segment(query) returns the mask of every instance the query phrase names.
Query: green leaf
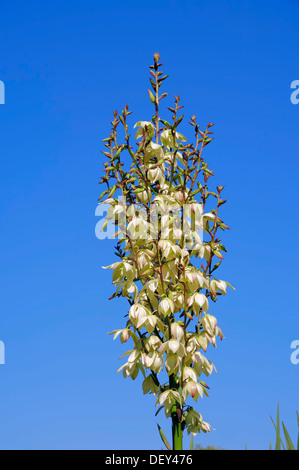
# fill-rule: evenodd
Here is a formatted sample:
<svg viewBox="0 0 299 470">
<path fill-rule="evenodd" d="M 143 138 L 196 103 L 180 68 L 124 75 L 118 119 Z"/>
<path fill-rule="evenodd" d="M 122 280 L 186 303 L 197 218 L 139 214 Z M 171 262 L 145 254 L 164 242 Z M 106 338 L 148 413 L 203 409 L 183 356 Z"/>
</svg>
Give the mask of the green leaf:
<svg viewBox="0 0 299 470">
<path fill-rule="evenodd" d="M 283 432 L 284 430 L 285 439 L 287 447 L 287 450 L 295 450 L 294 444 L 293 444 L 288 432 L 285 426 L 283 421 L 282 420 Z"/>
<path fill-rule="evenodd" d="M 277 445 L 277 436 L 279 432 L 279 437 L 280 435 L 280 428 L 278 432 L 277 427 L 272 417 L 270 417 L 274 426 L 276 430 L 276 443 Z M 282 440 L 280 437 L 280 441 L 279 441 L 282 446 L 283 446 L 284 450 L 286 450 Z M 276 449 L 276 446 L 275 446 L 275 450 L 281 450 L 280 444 L 278 449 L 277 447 Z"/>
<path fill-rule="evenodd" d="M 151 79 L 149 79 L 153 89 L 155 90 L 156 89 L 156 85 L 154 81 L 150 78 Z"/>
<path fill-rule="evenodd" d="M 101 231 L 104 231 L 108 225 L 109 221 L 110 220 L 106 220 L 103 225 L 101 229 Z"/>
<path fill-rule="evenodd" d="M 108 194 L 106 193 L 110 191 L 106 190 L 103 192 L 102 192 L 98 200 L 101 200 L 104 196 L 106 194 Z"/>
<path fill-rule="evenodd" d="M 276 437 L 275 450 L 280 450 L 281 448 L 281 444 L 280 429 L 279 412 L 279 403 L 278 401 L 277 409 L 276 430 Z"/>
<path fill-rule="evenodd" d="M 171 129 L 172 126 L 171 125 L 169 122 L 160 118 L 160 123 L 161 121 L 163 125 L 170 129 Z"/>
<path fill-rule="evenodd" d="M 160 436 L 164 444 L 168 450 L 172 450 L 170 444 L 168 442 L 164 433 L 159 425 L 160 424 L 157 424 Z"/>
<path fill-rule="evenodd" d="M 158 79 L 159 83 L 160 83 L 169 77 L 169 75 L 166 75 Z"/>
<path fill-rule="evenodd" d="M 234 290 L 236 290 L 231 284 L 225 281 L 228 286 Z"/>
<path fill-rule="evenodd" d="M 183 187 L 184 185 L 184 180 L 181 174 L 177 175 L 178 180 L 181 186 Z"/>
<path fill-rule="evenodd" d="M 227 252 L 227 251 L 223 244 L 221 243 L 219 243 L 218 246 L 221 251 Z"/>
<path fill-rule="evenodd" d="M 174 123 L 172 127 L 174 128 L 172 129 L 176 129 L 183 119 L 184 115 L 183 115 L 179 117 Z"/>
<path fill-rule="evenodd" d="M 116 191 L 117 187 L 115 186 L 113 186 L 110 191 L 110 192 L 108 196 L 108 198 L 111 198 L 114 194 Z"/>
<path fill-rule="evenodd" d="M 193 196 L 197 194 L 201 191 L 200 187 L 199 189 L 193 191 L 190 195 Z"/>
<path fill-rule="evenodd" d="M 219 261 L 219 262 L 215 264 L 211 271 L 211 273 L 215 271 L 220 265 L 222 262 L 223 261 Z"/>
<path fill-rule="evenodd" d="M 281 443 L 283 446 L 283 443 L 281 439 L 280 438 L 280 429 L 278 428 L 277 427 L 272 417 L 270 416 L 272 422 L 275 428 L 276 432 L 276 439 L 275 450 L 281 450 Z M 278 438 L 279 435 L 279 440 Z"/>
</svg>

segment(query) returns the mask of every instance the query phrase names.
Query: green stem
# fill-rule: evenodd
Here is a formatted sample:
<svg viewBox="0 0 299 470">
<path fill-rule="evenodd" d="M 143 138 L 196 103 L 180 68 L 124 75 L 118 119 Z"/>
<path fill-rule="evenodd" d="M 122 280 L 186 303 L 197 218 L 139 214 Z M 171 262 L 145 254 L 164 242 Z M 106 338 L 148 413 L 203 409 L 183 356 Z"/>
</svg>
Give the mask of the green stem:
<svg viewBox="0 0 299 470">
<path fill-rule="evenodd" d="M 172 407 L 171 409 L 172 427 L 172 449 L 175 450 L 183 450 L 183 441 L 182 428 L 181 423 L 179 419 L 180 414 L 178 414 L 178 410 L 181 411 L 176 402 Z M 177 390 L 177 386 L 174 375 L 170 375 L 169 380 L 170 388 L 176 388 Z"/>
<path fill-rule="evenodd" d="M 172 429 L 173 445 L 173 450 L 183 450 L 183 443 L 182 434 L 181 423 L 179 423 L 173 419 Z"/>
</svg>

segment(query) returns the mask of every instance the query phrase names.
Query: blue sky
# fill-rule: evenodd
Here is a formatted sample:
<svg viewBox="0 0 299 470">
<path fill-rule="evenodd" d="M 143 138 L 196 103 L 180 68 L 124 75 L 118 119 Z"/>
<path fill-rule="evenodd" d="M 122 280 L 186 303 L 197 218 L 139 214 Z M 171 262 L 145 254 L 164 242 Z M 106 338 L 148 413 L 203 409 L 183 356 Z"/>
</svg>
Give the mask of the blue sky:
<svg viewBox="0 0 299 470">
<path fill-rule="evenodd" d="M 198 409 L 216 430 L 195 440 L 203 445 L 213 444 L 230 449 L 267 448 L 274 432 L 269 416 L 274 414 L 279 399 L 283 418 L 294 437 L 296 429 L 296 412 L 298 408 L 299 365 L 290 364 L 291 341 L 299 339 L 298 290 L 298 151 L 299 105 L 290 104 L 291 82 L 298 79 L 299 6 L 297 1 L 163 1 L 76 1 L 12 2 L 0 0 L 0 78 L 6 86 L 6 104 L 0 106 L 1 178 L 0 190 L 1 256 L 0 272 L 1 294 L 0 336 L 6 347 L 6 364 L 0 366 L 0 449 L 161 449 L 157 431 L 153 396 L 142 397 L 141 381 L 133 382 L 116 374 L 125 346 L 113 341 L 107 332 L 122 326 L 126 302 L 106 300 L 112 294 L 111 273 L 100 269 L 115 260 L 112 240 L 99 241 L 94 234 L 96 208 L 102 167 L 101 140 L 107 136 L 113 109 L 120 109 L 128 102 L 132 110 L 131 123 L 152 118 L 152 109 L 148 97 L 148 68 L 154 52 L 159 51 L 169 78 L 166 87 L 169 94 L 163 107 L 172 106 L 174 94 L 180 94 L 186 116 L 196 114 L 201 125 L 215 121 L 215 140 L 207 149 L 207 159 L 215 174 L 215 185 L 224 184 L 227 203 L 221 214 L 231 229 L 223 238 L 228 251 L 220 277 L 231 282 L 238 290 L 219 300 L 216 313 L 226 339 L 208 354 L 220 371 L 209 379 L 210 398 L 198 402 Z M 166 421 L 159 415 L 159 422 L 170 436 Z"/>
</svg>

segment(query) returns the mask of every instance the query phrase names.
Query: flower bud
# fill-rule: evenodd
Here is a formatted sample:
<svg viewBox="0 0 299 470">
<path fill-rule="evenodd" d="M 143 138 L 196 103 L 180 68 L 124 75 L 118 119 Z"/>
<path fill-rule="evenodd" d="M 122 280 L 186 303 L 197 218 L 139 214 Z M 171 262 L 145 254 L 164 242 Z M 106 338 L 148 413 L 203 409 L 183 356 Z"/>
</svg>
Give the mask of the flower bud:
<svg viewBox="0 0 299 470">
<path fill-rule="evenodd" d="M 184 306 L 184 297 L 183 293 L 175 293 L 174 298 L 175 306 L 177 311 L 181 310 Z"/>
<path fill-rule="evenodd" d="M 154 168 L 156 169 L 152 169 L 148 170 L 147 176 L 151 183 L 154 183 L 160 179 L 161 179 L 162 175 L 160 168 Z"/>
<path fill-rule="evenodd" d="M 179 191 L 175 193 L 174 196 L 176 201 L 180 203 L 182 203 L 184 199 L 184 193 L 181 191 Z"/>
<path fill-rule="evenodd" d="M 123 330 L 121 334 L 121 342 L 123 343 L 127 342 L 130 337 L 130 330 L 126 328 L 126 329 Z"/>
<path fill-rule="evenodd" d="M 149 201 L 149 199 L 147 191 L 143 191 L 141 192 L 136 194 L 136 196 L 137 200 L 145 204 Z"/>
<path fill-rule="evenodd" d="M 178 322 L 175 322 L 171 324 L 171 333 L 172 337 L 178 340 L 178 341 L 182 341 L 184 338 L 184 329 L 180 326 Z"/>
<path fill-rule="evenodd" d="M 168 316 L 174 313 L 174 305 L 173 301 L 169 298 L 165 297 L 160 303 L 158 309 L 159 313 L 165 316 Z"/>
<path fill-rule="evenodd" d="M 209 314 L 206 314 L 202 320 L 202 322 L 201 320 L 202 326 L 206 332 L 212 336 L 216 335 L 217 320 L 215 317 Z"/>
<path fill-rule="evenodd" d="M 146 308 L 139 304 L 134 304 L 130 309 L 129 314 L 129 318 L 132 323 L 136 326 L 143 320 L 145 320 L 147 316 L 147 313 Z"/>
</svg>

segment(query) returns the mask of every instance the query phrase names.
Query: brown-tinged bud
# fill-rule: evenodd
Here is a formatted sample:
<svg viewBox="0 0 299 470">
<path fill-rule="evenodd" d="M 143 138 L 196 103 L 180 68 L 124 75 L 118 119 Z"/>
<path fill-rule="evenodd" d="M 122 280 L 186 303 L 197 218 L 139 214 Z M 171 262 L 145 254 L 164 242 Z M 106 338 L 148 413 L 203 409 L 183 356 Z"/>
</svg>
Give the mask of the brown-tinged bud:
<svg viewBox="0 0 299 470">
<path fill-rule="evenodd" d="M 205 388 L 210 389 L 210 388 L 205 382 L 201 380 L 200 383 L 200 384 L 204 386 Z"/>
<path fill-rule="evenodd" d="M 164 93 L 160 96 L 159 101 L 166 97 L 168 94 L 169 93 Z"/>
<path fill-rule="evenodd" d="M 220 200 L 218 203 L 218 205 L 219 207 L 227 202 L 227 200 Z"/>
<path fill-rule="evenodd" d="M 154 54 L 154 60 L 156 64 L 158 62 L 160 58 L 160 54 L 157 52 L 155 53 Z"/>
<path fill-rule="evenodd" d="M 180 408 L 176 408 L 178 409 L 176 410 L 178 422 L 181 423 L 182 421 L 182 412 Z"/>
<path fill-rule="evenodd" d="M 123 343 L 127 342 L 129 340 L 130 336 L 130 330 L 128 329 L 124 329 L 121 336 L 122 340 Z"/>
</svg>

